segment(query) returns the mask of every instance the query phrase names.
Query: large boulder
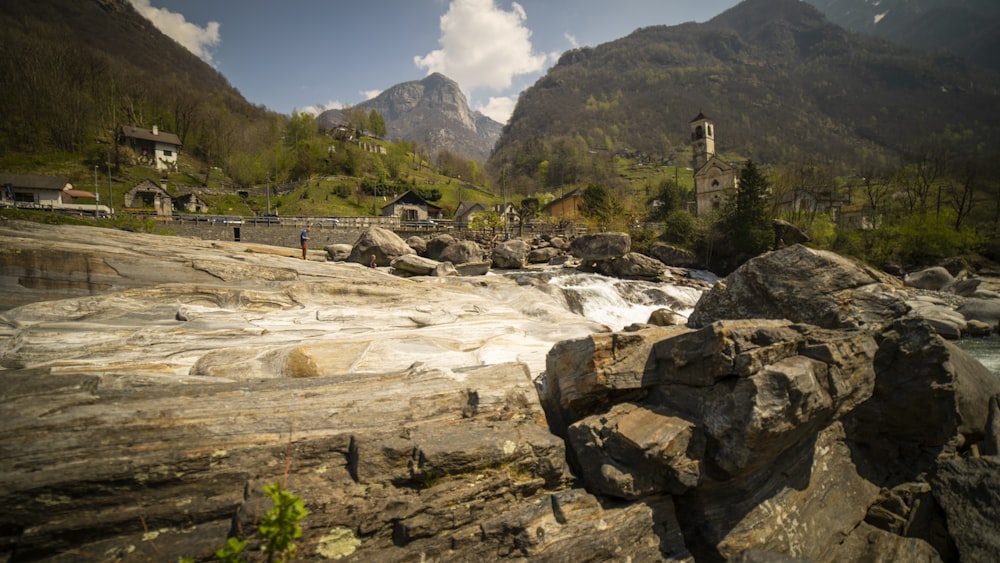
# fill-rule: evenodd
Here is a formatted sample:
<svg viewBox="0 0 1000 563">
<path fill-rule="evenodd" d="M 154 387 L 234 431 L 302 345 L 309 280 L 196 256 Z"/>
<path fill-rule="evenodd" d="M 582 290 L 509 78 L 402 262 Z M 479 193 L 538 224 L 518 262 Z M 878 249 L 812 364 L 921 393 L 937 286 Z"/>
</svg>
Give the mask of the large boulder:
<svg viewBox="0 0 1000 563">
<path fill-rule="evenodd" d="M 697 327 L 725 319 L 786 319 L 827 328 L 870 328 L 876 331 L 909 311 L 900 281 L 858 262 L 827 251 L 811 249 L 800 244 L 754 257 L 702 295 L 689 319 L 691 325 Z"/>
<path fill-rule="evenodd" d="M 935 498 L 945 512 L 949 530 L 955 543 L 961 561 L 1000 561 L 1000 456 L 942 460 L 930 478 Z"/>
<path fill-rule="evenodd" d="M 1000 298 L 968 298 L 964 302 L 957 310 L 969 321 L 975 320 L 985 323 L 990 326 L 996 331 L 1000 326 Z"/>
<path fill-rule="evenodd" d="M 327 253 L 328 260 L 336 262 L 345 261 L 349 258 L 354 246 L 347 244 L 332 244 L 324 247 L 324 249 Z"/>
<path fill-rule="evenodd" d="M 606 276 L 627 279 L 654 281 L 661 280 L 667 266 L 658 260 L 635 252 L 630 252 L 621 257 L 593 262 L 589 261 L 582 263 L 579 268 L 584 271 L 596 272 Z"/>
<path fill-rule="evenodd" d="M 403 275 L 433 275 L 437 270 L 440 263 L 433 260 L 415 255 L 406 255 L 393 259 L 390 264 L 394 273 L 399 273 Z"/>
<path fill-rule="evenodd" d="M 553 246 L 546 246 L 548 247 L 535 248 L 530 251 L 527 257 L 527 261 L 532 264 L 540 264 L 549 263 L 554 258 L 562 254 L 562 251 Z"/>
<path fill-rule="evenodd" d="M 414 235 L 407 238 L 405 242 L 411 248 L 419 255 L 424 255 L 427 250 L 427 241 L 421 236 Z"/>
<path fill-rule="evenodd" d="M 378 227 L 371 227 L 362 233 L 354 245 L 347 261 L 368 266 L 373 255 L 378 266 L 389 266 L 392 260 L 401 256 L 415 254 L 414 250 L 407 245 L 401 238 L 392 231 Z"/>
<path fill-rule="evenodd" d="M 453 263 L 456 267 L 468 263 L 476 263 L 484 261 L 484 254 L 482 248 L 476 243 L 472 241 L 463 240 L 453 242 L 443 249 L 438 256 L 437 260 L 442 262 L 447 261 Z M 432 239 L 433 242 L 438 239 Z"/>
<path fill-rule="evenodd" d="M 692 267 L 698 263 L 697 256 L 691 251 L 662 242 L 656 242 L 651 244 L 647 252 L 650 257 L 654 258 L 667 265 L 681 267 Z"/>
<path fill-rule="evenodd" d="M 938 266 L 911 273 L 906 275 L 903 280 L 905 285 L 911 287 L 921 289 L 939 291 L 952 284 L 955 280 L 951 273 L 946 268 Z"/>
<path fill-rule="evenodd" d="M 526 265 L 528 252 L 530 251 L 530 245 L 525 241 L 518 239 L 513 239 L 501 243 L 494 247 L 492 254 L 492 264 L 494 268 L 505 269 L 521 269 Z"/>
<path fill-rule="evenodd" d="M 628 253 L 631 247 L 631 239 L 627 233 L 616 232 L 612 233 L 601 233 L 585 235 L 574 239 L 570 244 L 568 252 L 573 256 L 583 261 L 598 261 L 621 257 Z"/>
<path fill-rule="evenodd" d="M 434 260 L 440 260 L 441 253 L 449 246 L 456 242 L 456 239 L 451 235 L 444 233 L 435 236 L 426 242 L 424 256 Z"/>
</svg>

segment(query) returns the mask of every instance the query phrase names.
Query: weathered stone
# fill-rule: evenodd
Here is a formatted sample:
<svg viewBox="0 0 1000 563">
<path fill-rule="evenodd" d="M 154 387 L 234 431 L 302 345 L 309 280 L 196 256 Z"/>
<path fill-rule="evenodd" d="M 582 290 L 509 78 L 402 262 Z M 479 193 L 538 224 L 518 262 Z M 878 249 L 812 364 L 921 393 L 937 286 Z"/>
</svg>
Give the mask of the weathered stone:
<svg viewBox="0 0 1000 563">
<path fill-rule="evenodd" d="M 866 511 L 878 494 L 878 488 L 860 476 L 852 461 L 852 453 L 845 443 L 843 429 L 839 423 L 833 423 L 797 448 L 774 460 L 773 465 L 744 478 L 704 485 L 677 498 L 677 511 L 686 540 L 697 560 L 725 560 L 749 549 L 757 549 L 812 561 L 840 561 L 836 554 L 839 544 L 863 519 Z"/>
<path fill-rule="evenodd" d="M 910 287 L 921 289 L 938 291 L 953 283 L 955 280 L 949 271 L 942 267 L 938 266 L 907 274 L 904 278 L 904 284 Z"/>
<path fill-rule="evenodd" d="M 784 220 L 776 219 L 771 221 L 775 236 L 774 239 L 774 248 L 778 249 L 797 244 L 803 244 L 808 242 L 812 239 L 806 232 L 797 226 Z"/>
<path fill-rule="evenodd" d="M 902 536 L 890 533 L 862 522 L 857 528 L 851 531 L 840 545 L 834 550 L 831 557 L 825 560 L 833 561 L 910 562 L 920 562 L 933 563 L 942 561 L 940 554 L 932 546 L 922 539 Z"/>
<path fill-rule="evenodd" d="M 946 514 L 948 527 L 962 561 L 1000 561 L 1000 457 L 993 457 L 941 460 L 930 478 L 934 495 Z"/>
<path fill-rule="evenodd" d="M 631 241 L 628 233 L 601 233 L 585 235 L 574 239 L 570 244 L 568 252 L 582 261 L 596 261 L 622 257 L 630 251 Z"/>
<path fill-rule="evenodd" d="M 732 319 L 786 319 L 827 328 L 854 328 L 865 327 L 877 330 L 909 311 L 902 295 L 895 292 L 902 287 L 898 280 L 859 263 L 826 251 L 810 249 L 800 244 L 759 256 L 748 261 L 702 296 L 689 319 L 691 326 L 704 326 L 715 320 Z"/>
<path fill-rule="evenodd" d="M 398 257 L 416 253 L 400 237 L 390 230 L 377 227 L 369 227 L 359 238 L 354 245 L 347 261 L 368 266 L 374 254 L 377 266 L 389 266 L 392 260 Z"/>
<path fill-rule="evenodd" d="M 344 261 L 348 259 L 354 246 L 347 244 L 332 244 L 324 247 L 329 261 Z"/>
<path fill-rule="evenodd" d="M 419 255 L 424 255 L 427 250 L 427 242 L 424 238 L 420 236 L 415 235 L 409 237 L 405 240 L 406 244 L 411 248 Z"/>
<path fill-rule="evenodd" d="M 662 242 L 654 242 L 649 248 L 647 253 L 650 257 L 654 258 L 667 265 L 681 267 L 691 267 L 697 264 L 697 256 L 691 251 Z"/>
<path fill-rule="evenodd" d="M 405 274 L 416 275 L 431 275 L 441 263 L 433 260 L 415 255 L 405 255 L 392 260 L 390 266 L 394 269 Z"/>
<path fill-rule="evenodd" d="M 621 257 L 593 262 L 587 261 L 580 265 L 583 270 L 596 272 L 607 276 L 625 279 L 635 279 L 652 281 L 661 279 L 667 266 L 660 261 L 638 253 L 630 252 Z"/>
<path fill-rule="evenodd" d="M 447 247 L 456 242 L 456 239 L 450 235 L 441 233 L 435 236 L 426 242 L 426 250 L 424 255 L 428 258 L 440 261 L 441 254 Z"/>
<path fill-rule="evenodd" d="M 931 325 L 935 332 L 945 338 L 954 340 L 962 337 L 968 331 L 968 323 L 962 314 L 949 307 L 917 300 L 908 300 L 907 304 L 911 307 L 911 314 L 921 318 Z"/>
<path fill-rule="evenodd" d="M 482 276 L 490 272 L 491 261 L 475 261 L 473 262 L 467 262 L 453 265 L 459 276 Z"/>
<path fill-rule="evenodd" d="M 524 267 L 527 262 L 527 257 L 530 247 L 524 240 L 514 239 L 499 244 L 493 249 L 491 257 L 493 267 L 503 269 L 519 269 Z"/>
<path fill-rule="evenodd" d="M 457 267 L 466 264 L 483 262 L 483 250 L 479 245 L 472 241 L 466 241 L 456 241 L 450 244 L 441 251 L 437 259 L 440 261 L 447 261 L 451 262 Z"/>
<path fill-rule="evenodd" d="M 584 483 L 595 492 L 625 499 L 634 499 L 657 494 L 680 494 L 698 485 L 701 477 L 700 463 L 704 456 L 705 440 L 699 429 L 689 421 L 649 408 L 629 403 L 621 403 L 613 407 L 606 413 L 585 418 L 569 427 L 568 438 L 578 464 L 582 468 Z"/>
<path fill-rule="evenodd" d="M 542 264 L 550 262 L 554 258 L 560 255 L 561 251 L 557 248 L 550 246 L 549 247 L 539 248 L 534 248 L 528 253 L 527 262 L 534 264 Z"/>
<path fill-rule="evenodd" d="M 686 324 L 687 318 L 680 314 L 670 309 L 665 308 L 653 311 L 647 321 L 648 324 L 659 326 L 676 326 Z"/>
<path fill-rule="evenodd" d="M 996 329 L 1000 324 L 1000 299 L 991 299 L 969 298 L 958 308 L 958 312 L 962 314 L 968 320 L 975 320 L 983 322 Z"/>
</svg>

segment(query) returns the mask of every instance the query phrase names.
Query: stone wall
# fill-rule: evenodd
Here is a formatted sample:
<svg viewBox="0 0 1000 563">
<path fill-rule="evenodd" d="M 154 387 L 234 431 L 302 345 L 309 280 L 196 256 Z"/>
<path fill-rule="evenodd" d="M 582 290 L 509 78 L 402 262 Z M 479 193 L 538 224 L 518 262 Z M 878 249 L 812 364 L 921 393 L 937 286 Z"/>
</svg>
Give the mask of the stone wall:
<svg viewBox="0 0 1000 563">
<path fill-rule="evenodd" d="M 203 222 L 175 222 L 165 223 L 164 228 L 172 229 L 177 236 L 196 238 L 204 240 L 213 240 L 233 242 L 237 241 L 236 233 L 238 229 L 240 242 L 295 248 L 299 248 L 299 236 L 303 227 L 291 225 L 263 224 L 253 224 L 231 225 Z M 310 247 L 319 249 L 330 244 L 354 244 L 364 229 L 350 227 L 310 227 Z"/>
</svg>

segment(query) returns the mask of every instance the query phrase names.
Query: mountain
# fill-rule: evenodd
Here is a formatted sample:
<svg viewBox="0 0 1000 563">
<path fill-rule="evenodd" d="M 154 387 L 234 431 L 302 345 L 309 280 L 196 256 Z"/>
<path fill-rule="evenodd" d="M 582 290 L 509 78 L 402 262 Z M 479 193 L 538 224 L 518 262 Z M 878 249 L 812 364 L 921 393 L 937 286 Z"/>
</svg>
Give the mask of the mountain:
<svg viewBox="0 0 1000 563">
<path fill-rule="evenodd" d="M 841 170 L 857 170 L 863 161 L 878 160 L 914 149 L 916 143 L 941 135 L 965 135 L 967 146 L 996 147 L 1000 134 L 1000 75 L 973 68 L 955 54 L 928 53 L 848 31 L 829 22 L 816 8 L 797 0 L 748 0 L 706 22 L 642 28 L 621 39 L 594 47 L 572 50 L 521 96 L 488 167 L 495 173 L 501 168 L 546 187 L 585 176 L 593 158 L 566 165 L 559 160 L 608 151 L 640 151 L 686 165 L 690 119 L 702 111 L 715 120 L 718 151 L 770 163 L 810 160 L 840 165 Z M 546 175 L 538 174 L 544 161 Z"/>
<path fill-rule="evenodd" d="M 976 64 L 1000 71 L 1000 4 L 995 0 L 805 0 L 821 11 L 832 22 L 850 30 L 874 35 L 913 47 L 930 51 L 944 50 L 953 52 Z"/>
<path fill-rule="evenodd" d="M 254 123 L 268 123 L 271 116 L 265 109 L 251 104 L 217 71 L 157 29 L 125 0 L 15 0 L 0 2 L 0 53 L 0 88 L 4 93 L 0 98 L 0 151 L 42 151 L 50 149 L 72 152 L 96 152 L 95 138 L 105 143 L 120 125 L 149 127 L 154 125 L 179 135 L 187 153 L 219 155 L 234 148 L 226 137 L 237 138 L 236 127 L 251 128 Z"/>
<path fill-rule="evenodd" d="M 386 90 L 376 97 L 357 105 L 367 111 L 375 109 L 386 122 L 387 136 L 390 140 L 405 140 L 419 144 L 434 155 L 441 149 L 482 163 L 486 160 L 500 136 L 502 125 L 479 112 L 471 111 L 466 98 L 456 82 L 439 73 L 434 73 L 421 80 L 401 83 Z M 333 126 L 343 123 L 343 113 L 339 110 L 327 110 L 316 118 L 321 125 Z"/>
</svg>

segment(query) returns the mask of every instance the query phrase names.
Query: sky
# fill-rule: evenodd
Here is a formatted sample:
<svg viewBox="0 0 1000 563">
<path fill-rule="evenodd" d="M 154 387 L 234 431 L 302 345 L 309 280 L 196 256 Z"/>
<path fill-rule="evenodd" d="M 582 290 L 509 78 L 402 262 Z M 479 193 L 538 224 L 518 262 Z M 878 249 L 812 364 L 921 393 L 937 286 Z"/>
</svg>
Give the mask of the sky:
<svg viewBox="0 0 1000 563">
<path fill-rule="evenodd" d="M 706 21 L 737 4 L 738 0 L 392 0 L 128 0 L 159 29 L 219 71 L 250 102 L 284 114 L 312 113 L 359 104 L 400 83 L 421 79 L 436 71 L 457 82 L 473 108 L 503 124 L 507 122 L 520 92 L 534 83 L 568 50 L 605 43 L 625 36 L 642 27 Z"/>
</svg>

